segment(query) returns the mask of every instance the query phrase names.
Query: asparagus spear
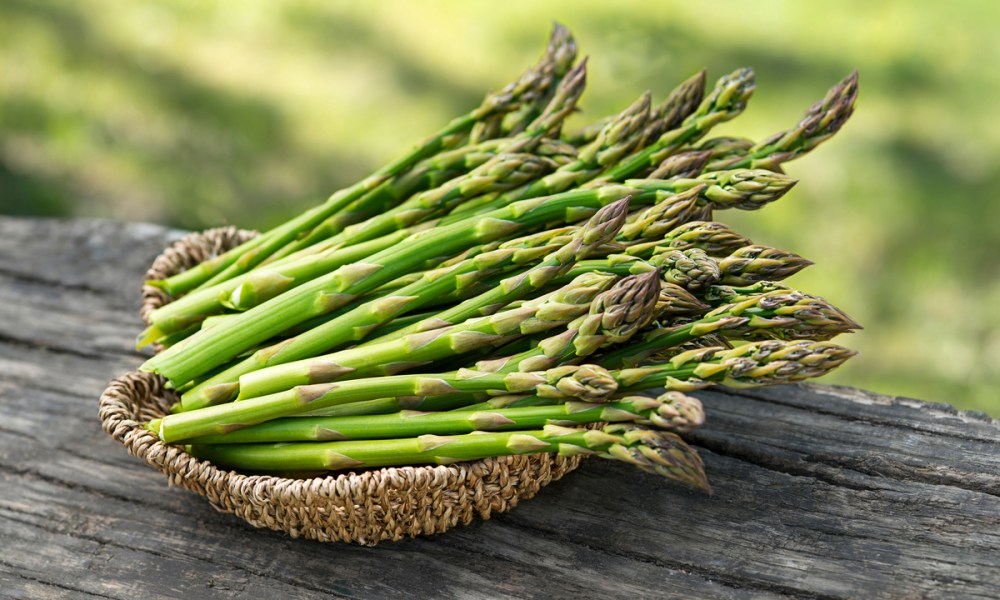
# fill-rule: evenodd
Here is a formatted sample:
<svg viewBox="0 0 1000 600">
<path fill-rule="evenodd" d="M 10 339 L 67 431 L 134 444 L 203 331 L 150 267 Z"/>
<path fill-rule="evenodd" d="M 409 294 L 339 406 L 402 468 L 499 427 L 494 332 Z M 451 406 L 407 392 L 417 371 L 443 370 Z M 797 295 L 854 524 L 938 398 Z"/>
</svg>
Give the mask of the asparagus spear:
<svg viewBox="0 0 1000 600">
<path fill-rule="evenodd" d="M 386 296 L 361 305 L 311 330 L 279 344 L 262 349 L 185 393 L 182 398 L 182 409 L 188 410 L 229 400 L 237 391 L 239 378 L 255 370 L 312 357 L 349 341 L 362 339 L 376 327 L 405 312 L 414 310 L 442 294 L 467 285 L 474 279 L 487 276 L 493 270 L 508 262 L 516 264 L 532 260 L 540 252 L 547 252 L 552 247 L 544 245 L 533 248 L 529 244 L 543 244 L 551 240 L 550 236 L 533 236 L 520 248 L 501 248 L 475 256 L 453 266 L 425 274 L 414 282 Z M 497 308 L 540 287 L 559 274 L 574 262 L 613 237 L 621 225 L 629 204 L 624 198 L 601 209 L 560 248 L 554 250 L 537 266 L 518 279 L 512 280 L 481 296 L 478 307 L 493 306 Z M 408 334 L 426 330 L 427 321 L 422 321 L 423 326 L 416 324 L 396 330 L 389 339 L 398 339 Z M 435 322 L 437 328 L 448 323 L 439 316 Z"/>
<path fill-rule="evenodd" d="M 442 412 L 405 411 L 394 414 L 340 417 L 294 417 L 278 419 L 234 431 L 228 434 L 193 438 L 187 443 L 206 444 L 258 443 L 378 439 L 412 437 L 428 434 L 448 435 L 484 431 L 502 431 L 540 428 L 548 424 L 567 425 L 600 422 L 628 422 L 671 429 L 691 427 L 700 417 L 694 409 L 696 400 L 677 392 L 668 392 L 667 401 L 638 395 L 627 396 L 611 402 L 588 402 L 548 398 L 559 404 L 490 410 L 466 410 Z"/>
<path fill-rule="evenodd" d="M 660 104 L 650 110 L 650 120 L 643 132 L 639 147 L 645 147 L 655 142 L 664 132 L 677 128 L 702 102 L 705 89 L 705 71 L 702 70 L 675 87 Z M 568 142 L 581 147 L 594 141 L 615 117 L 608 117 L 582 128 L 573 134 L 565 137 Z"/>
<path fill-rule="evenodd" d="M 855 70 L 829 90 L 825 97 L 810 107 L 795 128 L 778 133 L 749 148 L 745 155 L 719 159 L 711 163 L 708 168 L 714 170 L 718 169 L 750 167 L 776 169 L 783 163 L 803 155 L 831 137 L 838 131 L 852 114 L 858 91 L 858 72 Z"/>
<path fill-rule="evenodd" d="M 396 373 L 426 364 L 445 357 L 463 354 L 479 347 L 500 345 L 521 336 L 565 325 L 587 310 L 596 296 L 612 285 L 616 278 L 612 275 L 592 273 L 580 277 L 556 292 L 539 298 L 520 307 L 475 319 L 470 319 L 455 325 L 392 338 L 386 341 L 361 345 L 334 353 L 272 366 L 242 375 L 239 380 L 239 399 L 253 398 L 300 385 L 328 382 L 348 377 L 353 378 Z"/>
<path fill-rule="evenodd" d="M 858 330 L 860 326 L 832 304 L 821 298 L 792 290 L 778 290 L 750 297 L 737 302 L 717 307 L 700 319 L 673 327 L 652 330 L 644 334 L 642 339 L 602 356 L 601 363 L 613 367 L 637 365 L 654 355 L 705 335 L 721 333 L 734 338 L 754 339 L 769 338 L 826 340 L 839 334 Z"/>
<path fill-rule="evenodd" d="M 571 68 L 576 57 L 577 51 L 576 42 L 569 30 L 560 24 L 555 22 L 543 59 L 522 76 L 522 80 L 528 81 L 530 84 L 521 96 L 519 106 L 512 110 L 504 113 L 497 113 L 486 118 L 478 120 L 471 130 L 469 137 L 472 143 L 516 133 L 518 126 L 531 122 L 542 108 L 548 104 L 550 91 Z M 508 116 L 513 116 L 515 120 L 511 123 L 504 123 Z"/>
<path fill-rule="evenodd" d="M 567 366 L 534 373 L 522 372 L 501 374 L 461 371 L 455 374 L 400 375 L 300 386 L 280 393 L 169 415 L 149 422 L 146 427 L 168 443 L 200 436 L 224 434 L 247 426 L 298 413 L 356 401 L 403 395 L 445 395 L 466 392 L 518 392 L 531 390 L 540 396 L 594 400 L 610 396 L 617 388 L 616 380 L 604 369 L 594 364 L 579 367 Z"/>
<path fill-rule="evenodd" d="M 558 283 L 569 277 L 591 272 L 605 272 L 622 276 L 640 274 L 655 270 L 659 271 L 662 281 L 685 289 L 692 292 L 698 292 L 719 282 L 721 275 L 720 264 L 699 249 L 694 248 L 683 251 L 669 250 L 655 255 L 648 260 L 626 255 L 611 255 L 606 258 L 580 261 L 561 278 L 555 281 Z"/>
<path fill-rule="evenodd" d="M 633 427 L 606 426 L 604 430 L 578 429 L 549 425 L 540 430 L 499 433 L 479 433 L 451 436 L 430 435 L 392 440 L 345 441 L 291 444 L 195 445 L 189 447 L 189 451 L 198 458 L 208 460 L 220 466 L 248 470 L 339 470 L 413 464 L 450 464 L 489 457 L 547 452 L 570 456 L 584 454 L 595 454 L 600 457 L 627 462 L 641 469 L 710 492 L 701 461 L 697 454 L 673 433 Z"/>
<path fill-rule="evenodd" d="M 266 260 L 263 265 L 290 254 L 309 254 L 323 251 L 332 243 L 330 239 L 347 227 L 389 211 L 414 194 L 438 187 L 479 167 L 505 152 L 510 153 L 519 140 L 507 138 L 500 138 L 442 153 L 422 161 L 406 173 L 385 182 L 344 210 L 332 216 L 300 238 L 288 244 Z M 550 160 L 560 166 L 572 160 L 576 154 L 576 149 L 568 144 L 548 138 L 534 140 L 533 154 Z"/>
<path fill-rule="evenodd" d="M 664 281 L 672 283 L 692 292 L 697 292 L 720 281 L 721 273 L 720 264 L 706 254 L 703 250 L 696 248 L 686 250 L 670 250 L 654 255 L 649 262 L 662 271 Z"/>
<path fill-rule="evenodd" d="M 529 269 L 500 281 L 498 285 L 485 293 L 467 300 L 427 320 L 399 330 L 392 336 L 396 337 L 458 323 L 481 314 L 489 314 L 510 303 L 540 289 L 569 270 L 575 262 L 583 259 L 600 246 L 612 240 L 624 223 L 628 208 L 628 199 L 622 199 L 599 210 L 584 227 L 578 230 L 568 243 Z"/>
<path fill-rule="evenodd" d="M 683 146 L 697 140 L 716 124 L 732 119 L 742 112 L 754 88 L 754 75 L 752 69 L 742 68 L 719 79 L 712 92 L 705 98 L 694 112 L 685 118 L 680 127 L 665 132 L 654 142 L 613 166 L 607 169 L 595 179 L 593 183 L 621 181 L 660 164 L 664 159 L 680 150 Z"/>
<path fill-rule="evenodd" d="M 684 123 L 702 104 L 705 94 L 706 72 L 701 70 L 674 88 L 661 103 L 652 109 L 649 124 L 643 133 L 643 137 L 640 143 L 640 147 L 646 147 L 656 143 L 666 133 L 681 127 Z"/>
<path fill-rule="evenodd" d="M 347 265 L 286 292 L 244 313 L 230 322 L 196 333 L 188 339 L 182 353 L 175 346 L 148 360 L 141 368 L 164 375 L 175 385 L 181 385 L 263 342 L 300 322 L 338 308 L 355 298 L 413 270 L 414 266 L 434 257 L 453 255 L 476 244 L 505 238 L 535 226 L 577 220 L 608 204 L 631 194 L 633 203 L 641 205 L 662 199 L 667 188 L 674 192 L 702 184 L 703 179 L 670 181 L 648 180 L 637 182 L 638 187 L 608 185 L 593 189 L 580 189 L 551 196 L 521 201 L 483 215 L 416 234 L 401 244 L 368 257 L 365 262 Z M 725 175 L 707 174 L 702 177 L 715 182 L 703 191 L 703 199 L 709 203 L 721 202 L 724 207 L 759 206 L 784 194 L 794 181 L 781 175 L 763 171 L 731 171 Z"/>
<path fill-rule="evenodd" d="M 723 258 L 719 263 L 721 274 L 720 280 L 722 284 L 733 286 L 745 286 L 761 281 L 777 281 L 787 278 L 814 263 L 796 254 L 786 251 L 759 245 L 749 245 L 735 251 L 727 257 Z"/>
<path fill-rule="evenodd" d="M 648 418 L 650 422 L 641 424 L 650 424 L 659 429 L 673 431 L 677 433 L 688 433 L 704 423 L 705 416 L 702 404 L 698 399 L 675 390 L 669 390 L 656 397 L 655 411 Z M 550 407 L 569 402 L 559 399 L 538 397 L 533 395 L 505 395 L 493 397 L 482 403 L 460 407 L 448 412 L 466 415 L 479 412 L 508 414 L 507 409 Z M 644 406 L 651 402 L 651 398 L 644 396 L 626 395 L 601 406 L 611 407 L 620 402 L 639 402 L 638 406 Z M 613 422 L 629 421 L 626 414 L 618 418 L 603 418 L 598 420 Z M 235 432 L 241 434 L 270 424 L 263 424 Z M 408 411 L 415 415 L 432 414 L 425 411 Z M 213 443 L 226 443 L 220 435 Z M 377 413 L 354 413 L 358 415 L 373 415 Z M 333 418 L 324 424 L 335 425 Z M 553 424 L 563 425 L 554 419 Z M 313 438 L 299 438 L 304 440 Z"/>
<path fill-rule="evenodd" d="M 678 225 L 663 236 L 660 240 L 630 244 L 625 250 L 625 254 L 641 257 L 648 257 L 661 248 L 669 248 L 675 250 L 686 250 L 692 248 L 698 248 L 715 257 L 723 257 L 742 247 L 752 245 L 750 240 L 722 223 L 707 221 L 690 221 Z"/>
<path fill-rule="evenodd" d="M 602 346 L 626 341 L 638 330 L 649 324 L 655 316 L 654 309 L 659 298 L 660 285 L 656 270 L 639 275 L 631 275 L 621 280 L 611 289 L 595 298 L 587 314 L 576 319 L 566 327 L 565 331 L 540 341 L 536 347 L 515 355 L 495 360 L 477 362 L 476 369 L 492 372 L 514 372 L 518 370 L 532 370 L 549 368 L 572 359 L 581 359 L 593 353 Z"/>
<path fill-rule="evenodd" d="M 768 340 L 759 342 L 753 342 L 732 348 L 714 347 L 694 349 L 674 356 L 667 364 L 624 369 L 613 373 L 624 392 L 661 387 L 681 391 L 689 391 L 716 384 L 737 388 L 748 388 L 791 383 L 824 375 L 848 360 L 855 352 L 828 342 L 804 340 Z"/>
<path fill-rule="evenodd" d="M 650 100 L 647 92 L 613 119 L 609 121 L 595 140 L 579 151 L 577 159 L 560 167 L 554 172 L 524 186 L 499 195 L 486 195 L 471 199 L 459 206 L 441 221 L 446 224 L 504 206 L 514 201 L 562 192 L 592 178 L 603 168 L 637 147 L 643 129 L 648 121 L 650 110 Z"/>
<path fill-rule="evenodd" d="M 458 134 L 470 131 L 476 123 L 497 114 L 511 111 L 530 99 L 530 93 L 540 86 L 540 81 L 550 79 L 554 76 L 549 66 L 571 47 L 575 49 L 575 43 L 562 26 L 554 28 L 549 47 L 539 62 L 519 78 L 498 92 L 489 92 L 479 107 L 453 120 L 435 134 L 426 139 L 400 158 L 380 168 L 371 175 L 349 187 L 335 193 L 323 204 L 307 211 L 280 226 L 221 255 L 215 259 L 205 262 L 176 276 L 150 283 L 162 288 L 175 297 L 205 283 L 214 284 L 253 267 L 303 232 L 311 229 L 332 215 L 346 207 L 390 178 L 399 175 L 421 160 L 439 152 L 450 138 Z"/>
<path fill-rule="evenodd" d="M 692 178 L 699 175 L 713 155 L 711 151 L 686 151 L 668 157 L 661 162 L 659 166 L 649 173 L 646 177 L 656 179 Z"/>
</svg>

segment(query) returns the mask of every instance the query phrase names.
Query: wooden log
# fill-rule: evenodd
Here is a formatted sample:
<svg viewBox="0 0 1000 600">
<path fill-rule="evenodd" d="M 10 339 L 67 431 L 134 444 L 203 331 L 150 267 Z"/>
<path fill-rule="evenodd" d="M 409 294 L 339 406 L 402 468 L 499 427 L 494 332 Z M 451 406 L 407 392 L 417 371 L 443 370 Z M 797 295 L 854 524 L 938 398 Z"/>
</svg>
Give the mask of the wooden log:
<svg viewBox="0 0 1000 600">
<path fill-rule="evenodd" d="M 145 224 L 0 218 L 0 596 L 20 598 L 235 598 L 239 597 L 600 598 L 912 598 L 935 597 L 996 598 L 1000 581 L 1000 426 L 986 415 L 959 412 L 947 406 L 822 385 L 799 385 L 748 392 L 723 390 L 700 393 L 708 413 L 707 426 L 692 437 L 704 457 L 716 493 L 710 497 L 595 459 L 507 514 L 439 535 L 369 548 L 309 542 L 253 528 L 234 517 L 214 512 L 199 496 L 168 487 L 160 474 L 131 458 L 101 431 L 96 412 L 98 395 L 112 376 L 135 368 L 144 358 L 130 348 L 141 326 L 136 314 L 141 274 L 153 257 L 180 233 Z"/>
</svg>

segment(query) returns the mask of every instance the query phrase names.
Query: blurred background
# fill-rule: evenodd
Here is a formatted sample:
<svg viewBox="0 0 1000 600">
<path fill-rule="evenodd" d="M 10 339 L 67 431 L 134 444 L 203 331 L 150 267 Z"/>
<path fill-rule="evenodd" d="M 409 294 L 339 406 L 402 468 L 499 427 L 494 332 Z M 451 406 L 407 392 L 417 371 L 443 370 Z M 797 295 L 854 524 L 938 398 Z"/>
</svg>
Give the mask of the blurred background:
<svg viewBox="0 0 1000 600">
<path fill-rule="evenodd" d="M 744 115 L 712 133 L 760 138 L 793 125 L 805 108 L 856 66 L 862 75 L 857 113 L 840 134 L 786 170 L 802 181 L 788 196 L 761 212 L 717 215 L 758 242 L 791 250 L 819 263 L 790 280 L 794 286 L 829 298 L 867 327 L 863 332 L 838 340 L 863 354 L 825 380 L 1000 414 L 1000 116 L 999 4 L 985 0 L 941 3 L 880 2 L 564 1 L 507 0 L 503 3 L 262 1 L 203 2 L 0 0 L 0 214 L 137 219 L 191 230 L 230 222 L 250 229 L 272 226 L 378 167 L 451 118 L 477 105 L 484 93 L 513 79 L 540 54 L 554 18 L 569 26 L 590 61 L 589 86 L 574 126 L 619 110 L 648 88 L 657 100 L 678 82 L 705 66 L 711 80 L 739 66 L 756 68 L 758 89 Z"/>
</svg>

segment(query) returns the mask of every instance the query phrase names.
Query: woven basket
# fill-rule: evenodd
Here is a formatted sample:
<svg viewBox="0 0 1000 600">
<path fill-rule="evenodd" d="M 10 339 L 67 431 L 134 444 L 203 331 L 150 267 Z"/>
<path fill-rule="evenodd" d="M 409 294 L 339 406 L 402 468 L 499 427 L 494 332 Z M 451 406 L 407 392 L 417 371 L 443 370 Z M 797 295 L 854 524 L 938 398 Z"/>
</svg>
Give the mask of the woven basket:
<svg viewBox="0 0 1000 600">
<path fill-rule="evenodd" d="M 142 427 L 143 422 L 162 416 L 178 398 L 159 375 L 134 371 L 112 381 L 100 399 L 100 417 L 105 431 L 126 447 L 127 451 L 165 474 L 171 483 L 205 496 L 216 509 L 237 515 L 253 525 L 287 532 L 293 537 L 374 545 L 381 541 L 443 532 L 459 523 L 467 524 L 477 517 L 485 519 L 516 506 L 520 500 L 532 498 L 540 488 L 577 467 L 581 457 L 557 457 L 546 454 L 494 458 L 445 466 L 402 467 L 365 470 L 309 479 L 291 479 L 269 476 L 250 476 L 223 469 L 185 453 L 180 447 L 163 444 L 156 436 Z M 252 238 L 256 234 L 227 227 L 187 236 L 162 253 L 147 272 L 147 279 L 165 278 Z M 160 289 L 144 285 L 141 315 L 146 321 L 150 312 L 171 299 Z"/>
</svg>

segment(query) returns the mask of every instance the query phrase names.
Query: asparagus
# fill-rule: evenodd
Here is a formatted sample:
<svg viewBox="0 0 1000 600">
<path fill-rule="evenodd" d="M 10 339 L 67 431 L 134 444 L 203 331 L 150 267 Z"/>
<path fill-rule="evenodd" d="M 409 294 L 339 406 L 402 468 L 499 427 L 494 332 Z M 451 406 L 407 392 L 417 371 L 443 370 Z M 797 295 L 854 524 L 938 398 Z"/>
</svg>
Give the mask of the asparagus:
<svg viewBox="0 0 1000 600">
<path fill-rule="evenodd" d="M 667 390 L 655 399 L 655 413 L 650 413 L 649 423 L 634 422 L 652 425 L 659 429 L 673 431 L 677 433 L 688 433 L 704 424 L 705 415 L 702 404 L 698 399 L 675 390 Z M 468 415 L 477 412 L 510 414 L 506 410 L 541 407 L 552 407 L 561 403 L 572 404 L 567 401 L 530 395 L 505 395 L 491 398 L 485 402 L 460 407 L 451 411 L 450 414 Z M 639 406 L 653 405 L 651 398 L 645 396 L 627 395 L 600 406 L 612 407 L 621 402 L 630 403 L 637 402 Z M 622 417 L 615 418 L 611 417 L 599 419 L 603 421 L 618 422 L 631 420 L 627 412 Z M 236 435 L 266 426 L 262 425 L 238 431 Z M 231 436 L 213 438 L 215 443 L 231 443 L 223 441 Z M 432 414 L 425 411 L 408 411 L 414 415 Z M 325 424 L 334 425 L 332 419 Z M 552 424 L 563 424 L 554 420 Z M 374 413 L 355 413 L 369 415 Z"/>
<path fill-rule="evenodd" d="M 624 223 L 628 208 L 628 199 L 622 199 L 599 210 L 584 227 L 578 230 L 568 243 L 536 265 L 520 273 L 504 279 L 488 292 L 467 300 L 450 309 L 443 311 L 434 317 L 396 332 L 395 337 L 457 323 L 480 314 L 488 314 L 543 287 L 568 271 L 574 263 L 585 258 L 597 248 L 613 239 Z"/>
<path fill-rule="evenodd" d="M 839 366 L 857 353 L 826 341 L 792 340 L 767 340 L 740 345 L 734 348 L 714 347 L 694 349 L 674 356 L 667 364 L 624 369 L 613 373 L 623 391 L 640 390 L 661 387 L 679 391 L 689 391 L 717 384 L 738 388 L 749 388 L 791 383 L 822 376 Z"/>
<path fill-rule="evenodd" d="M 520 105 L 515 109 L 506 113 L 498 113 L 477 121 L 469 135 L 471 142 L 476 143 L 480 141 L 516 133 L 518 125 L 531 122 L 541 107 L 547 105 L 550 91 L 571 68 L 577 53 L 576 42 L 569 30 L 555 22 L 543 59 L 521 77 L 530 84 L 520 98 Z M 506 126 L 504 120 L 513 113 L 517 121 Z"/>
<path fill-rule="evenodd" d="M 685 118 L 680 127 L 664 132 L 656 141 L 623 160 L 618 164 L 607 169 L 596 178 L 595 182 L 621 181 L 659 164 L 666 158 L 675 153 L 685 145 L 697 140 L 716 124 L 732 119 L 742 112 L 754 88 L 754 75 L 752 69 L 742 68 L 719 79 L 712 92 L 704 99 L 695 111 Z"/>
<path fill-rule="evenodd" d="M 285 291 L 339 267 L 362 260 L 374 253 L 394 247 L 426 226 L 395 232 L 368 242 L 345 248 L 334 247 L 325 252 L 255 270 L 208 287 L 201 288 L 175 301 L 164 305 L 149 313 L 150 324 L 137 338 L 137 349 L 158 341 L 166 336 L 188 328 L 198 323 L 208 316 L 220 314 L 229 306 L 255 306 Z"/>
<path fill-rule="evenodd" d="M 595 140 L 579 151 L 577 159 L 560 167 L 554 172 L 526 185 L 503 194 L 483 196 L 470 200 L 456 208 L 452 214 L 441 221 L 446 224 L 504 206 L 513 201 L 548 195 L 564 191 L 592 178 L 603 168 L 613 163 L 637 147 L 642 131 L 649 119 L 650 99 L 647 92 L 618 115 L 607 123 Z"/>
<path fill-rule="evenodd" d="M 672 283 L 692 292 L 697 292 L 720 281 L 721 273 L 720 264 L 706 254 L 702 249 L 692 248 L 684 251 L 672 250 L 654 255 L 649 262 L 662 270 L 664 282 Z"/>
<path fill-rule="evenodd" d="M 707 221 L 688 221 L 675 227 L 667 233 L 659 240 L 649 242 L 630 244 L 625 250 L 625 254 L 642 257 L 648 257 L 661 248 L 667 248 L 675 250 L 685 250 L 697 247 L 713 257 L 723 257 L 742 247 L 752 245 L 750 240 L 722 223 Z"/>
<path fill-rule="evenodd" d="M 349 226 L 389 211 L 412 195 L 444 185 L 451 180 L 462 176 L 495 158 L 500 153 L 510 153 L 521 140 L 500 138 L 446 152 L 424 160 L 405 174 L 385 182 L 377 188 L 356 202 L 359 206 L 353 206 L 332 216 L 300 238 L 290 243 L 266 260 L 265 264 L 288 255 L 300 253 L 313 253 L 324 250 L 331 242 L 331 238 Z M 533 153 L 560 165 L 570 161 L 576 155 L 576 149 L 565 143 L 549 138 L 533 139 Z"/>
<path fill-rule="evenodd" d="M 717 307 L 698 320 L 672 327 L 652 330 L 643 335 L 643 339 L 602 356 L 601 363 L 613 367 L 637 365 L 655 354 L 706 335 L 723 334 L 729 337 L 749 339 L 773 338 L 827 340 L 840 334 L 860 329 L 859 325 L 840 310 L 822 298 L 792 290 L 776 290 Z"/>
<path fill-rule="evenodd" d="M 681 127 L 690 116 L 701 106 L 704 99 L 706 80 L 706 72 L 701 70 L 674 88 L 661 103 L 652 109 L 650 122 L 643 134 L 639 147 L 646 147 L 657 143 L 664 134 Z"/>
<path fill-rule="evenodd" d="M 398 375 L 301 386 L 286 391 L 237 402 L 228 403 L 170 415 L 148 422 L 145 428 L 156 433 L 162 441 L 169 443 L 201 436 L 225 434 L 234 430 L 277 418 L 351 402 L 403 395 L 446 395 L 467 392 L 499 392 L 504 393 L 530 391 L 540 396 L 594 400 L 610 396 L 617 388 L 617 382 L 607 371 L 596 365 L 560 367 L 541 372 L 523 372 L 499 374 L 463 371 L 453 374 L 434 374 Z"/>
<path fill-rule="evenodd" d="M 575 43 L 563 27 L 557 26 L 553 31 L 549 47 L 539 62 L 518 79 L 499 91 L 489 93 L 477 108 L 462 116 L 455 118 L 443 128 L 398 159 L 382 167 L 364 179 L 332 195 L 327 201 L 260 236 L 176 276 L 148 283 L 160 287 L 175 297 L 205 283 L 214 284 L 253 267 L 286 244 L 371 191 L 387 180 L 403 173 L 417 162 L 437 153 L 456 135 L 470 131 L 477 123 L 494 115 L 511 111 L 532 98 L 532 93 L 546 80 L 551 80 L 554 75 L 550 66 L 554 61 L 562 61 L 565 54 L 575 52 Z"/>
<path fill-rule="evenodd" d="M 814 263 L 796 254 L 786 251 L 759 245 L 749 245 L 735 251 L 729 256 L 722 259 L 719 263 L 721 274 L 720 280 L 722 284 L 734 286 L 746 286 L 761 281 L 777 281 L 787 278 Z"/>
<path fill-rule="evenodd" d="M 396 373 L 454 355 L 460 355 L 477 348 L 502 344 L 521 336 L 547 330 L 567 324 L 588 309 L 595 298 L 615 281 L 614 275 L 592 273 L 584 275 L 557 291 L 516 308 L 446 327 L 391 338 L 382 342 L 361 345 L 334 353 L 272 366 L 241 375 L 238 386 L 240 400 L 268 394 L 300 385 L 328 382 L 347 377 L 354 378 Z"/>
<path fill-rule="evenodd" d="M 524 133 L 510 141 L 504 152 L 513 156 L 505 158 L 498 156 L 464 176 L 449 182 L 439 188 L 418 194 L 393 209 L 366 221 L 345 228 L 334 240 L 348 244 L 363 241 L 432 216 L 439 216 L 464 200 L 475 196 L 512 189 L 535 180 L 557 167 L 554 161 L 528 153 L 572 111 L 585 86 L 586 74 L 584 61 L 570 71 L 560 83 L 559 88 L 546 109 Z"/>
<path fill-rule="evenodd" d="M 742 168 L 747 167 L 777 169 L 783 163 L 796 158 L 808 152 L 834 135 L 852 114 L 858 90 L 858 72 L 855 70 L 829 90 L 825 97 L 810 107 L 797 126 L 790 130 L 778 133 L 749 148 L 745 155 L 719 159 L 709 164 L 708 169 Z"/>
<path fill-rule="evenodd" d="M 587 314 L 576 319 L 567 326 L 565 331 L 543 340 L 534 348 L 512 356 L 490 361 L 481 361 L 476 364 L 476 369 L 493 372 L 513 372 L 519 370 L 536 370 L 548 368 L 567 361 L 588 356 L 603 346 L 626 341 L 638 330 L 649 324 L 654 316 L 653 310 L 659 298 L 660 286 L 656 270 L 639 275 L 631 275 L 618 282 L 614 287 L 596 297 Z"/>
<path fill-rule="evenodd" d="M 395 414 L 340 417 L 293 417 L 277 419 L 221 435 L 198 437 L 187 441 L 192 444 L 216 444 L 351 440 L 411 437 L 427 434 L 449 435 L 483 431 L 500 431 L 538 428 L 550 424 L 565 425 L 601 422 L 629 422 L 674 430 L 690 428 L 700 423 L 700 414 L 696 409 L 696 400 L 677 392 L 666 392 L 663 400 L 637 395 L 628 396 L 609 402 L 588 402 L 547 398 L 560 404 L 489 410 L 463 410 L 442 412 L 404 411 Z"/>
<path fill-rule="evenodd" d="M 680 84 L 670 92 L 662 102 L 650 110 L 650 120 L 643 132 L 638 147 L 645 147 L 655 142 L 664 132 L 677 128 L 700 104 L 704 96 L 705 86 L 705 72 L 703 69 Z M 572 135 L 566 137 L 567 141 L 577 146 L 583 146 L 594 141 L 615 117 L 609 117 L 581 129 Z"/>
<path fill-rule="evenodd" d="M 182 402 L 183 409 L 188 410 L 225 401 L 233 397 L 239 389 L 238 381 L 241 376 L 263 368 L 308 358 L 347 342 L 360 340 L 380 325 L 399 315 L 424 305 L 443 293 L 468 285 L 471 280 L 487 276 L 491 271 L 509 263 L 517 264 L 533 260 L 538 253 L 550 250 L 551 246 L 530 246 L 551 241 L 551 236 L 533 236 L 523 242 L 523 248 L 501 248 L 475 256 L 455 265 L 429 273 L 386 296 L 361 305 L 311 330 L 279 344 L 262 349 L 185 393 Z M 628 203 L 624 198 L 601 209 L 560 248 L 555 250 L 521 278 L 509 281 L 479 297 L 478 307 L 493 306 L 497 308 L 540 287 L 558 275 L 577 259 L 585 257 L 591 250 L 612 238 L 622 223 Z M 427 320 L 392 332 L 392 340 L 426 329 Z M 432 321 L 441 327 L 452 312 Z"/>
<path fill-rule="evenodd" d="M 700 249 L 692 248 L 684 251 L 672 250 L 656 254 L 648 260 L 626 255 L 611 255 L 604 259 L 599 259 L 580 261 L 557 282 L 561 282 L 565 278 L 591 272 L 605 272 L 623 276 L 645 273 L 657 269 L 663 282 L 675 285 L 692 292 L 698 292 L 719 282 L 722 275 L 721 265 Z"/>
<path fill-rule="evenodd" d="M 340 470 L 414 464 L 448 464 L 490 457 L 548 452 L 567 456 L 595 454 L 600 457 L 627 462 L 644 470 L 710 492 L 701 461 L 697 454 L 673 433 L 633 427 L 608 426 L 603 430 L 578 429 L 549 425 L 540 430 L 496 433 L 482 432 L 452 436 L 429 435 L 391 440 L 339 441 L 290 444 L 192 445 L 188 450 L 195 456 L 224 467 L 269 471 L 279 469 L 310 470 Z"/>
<path fill-rule="evenodd" d="M 667 157 L 651 172 L 647 176 L 648 178 L 659 179 L 690 178 L 698 176 L 704 169 L 709 160 L 714 156 L 711 151 L 687 151 Z"/>
</svg>

